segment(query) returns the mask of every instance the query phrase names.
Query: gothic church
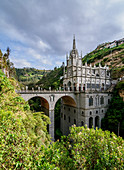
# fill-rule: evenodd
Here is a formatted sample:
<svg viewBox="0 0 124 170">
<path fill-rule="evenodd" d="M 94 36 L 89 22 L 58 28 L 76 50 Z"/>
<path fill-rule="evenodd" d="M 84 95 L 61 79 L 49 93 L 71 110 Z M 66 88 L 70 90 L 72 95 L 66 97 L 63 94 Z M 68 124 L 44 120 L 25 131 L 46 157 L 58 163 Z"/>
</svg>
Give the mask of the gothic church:
<svg viewBox="0 0 124 170">
<path fill-rule="evenodd" d="M 71 91 L 75 92 L 75 101 L 71 101 L 69 104 L 65 103 L 62 100 L 61 111 L 61 119 L 60 124 L 63 135 L 67 135 L 69 132 L 69 127 L 73 125 L 74 124 L 76 124 L 76 126 L 83 126 L 86 124 L 89 128 L 94 127 L 101 127 L 101 119 L 105 116 L 105 112 L 106 112 L 112 95 L 109 91 L 111 84 L 110 72 L 108 67 L 105 65 L 103 68 L 99 63 L 98 67 L 90 65 L 89 66 L 86 62 L 83 66 L 82 59 L 82 54 L 80 57 L 77 48 L 76 47 L 75 37 L 74 36 L 73 43 L 73 48 L 71 51 L 69 57 L 67 54 L 66 59 L 67 64 L 66 68 L 64 65 L 64 78 L 63 82 L 64 90 Z"/>
</svg>

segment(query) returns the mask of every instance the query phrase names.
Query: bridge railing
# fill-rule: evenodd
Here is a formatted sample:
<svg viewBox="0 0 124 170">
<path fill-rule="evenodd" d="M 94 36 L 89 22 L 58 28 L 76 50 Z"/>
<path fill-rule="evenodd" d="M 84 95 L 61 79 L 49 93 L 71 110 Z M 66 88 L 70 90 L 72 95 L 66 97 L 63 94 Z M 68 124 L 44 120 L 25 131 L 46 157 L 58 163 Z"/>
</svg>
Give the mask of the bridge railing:
<svg viewBox="0 0 124 170">
<path fill-rule="evenodd" d="M 17 92 L 61 92 L 66 91 L 70 92 L 74 91 L 72 92 L 79 91 L 85 91 L 84 87 L 82 90 L 80 87 L 79 88 L 75 87 L 60 87 L 55 90 L 56 89 L 52 89 L 50 86 L 48 90 L 44 89 L 40 87 L 37 87 L 37 89 L 31 88 L 33 89 L 29 89 L 27 85 L 25 88 L 23 86 L 22 89 L 21 89 Z"/>
<path fill-rule="evenodd" d="M 48 90 L 44 89 L 40 87 L 37 87 L 37 89 L 31 88 L 33 89 L 29 89 L 27 85 L 24 89 L 24 87 L 19 91 L 17 92 L 61 92 L 65 91 L 72 92 L 78 92 L 93 91 L 91 92 L 96 91 L 101 91 L 99 92 L 103 91 L 107 91 L 108 87 L 106 85 L 103 89 L 102 87 L 97 88 L 93 88 L 89 87 L 88 89 L 88 87 L 86 88 L 82 86 L 77 87 L 75 86 L 71 87 L 73 86 L 67 87 L 60 87 L 55 90 L 56 89 L 52 89 L 50 86 Z M 109 87 L 110 89 L 110 86 Z"/>
</svg>

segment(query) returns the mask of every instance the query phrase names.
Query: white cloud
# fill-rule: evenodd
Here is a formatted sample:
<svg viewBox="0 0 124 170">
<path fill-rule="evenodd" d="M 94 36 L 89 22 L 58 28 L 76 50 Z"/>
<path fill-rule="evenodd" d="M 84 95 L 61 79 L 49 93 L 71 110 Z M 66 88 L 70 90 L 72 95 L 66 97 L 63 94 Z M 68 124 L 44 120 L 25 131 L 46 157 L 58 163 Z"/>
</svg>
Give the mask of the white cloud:
<svg viewBox="0 0 124 170">
<path fill-rule="evenodd" d="M 50 46 L 42 41 L 41 39 L 39 42 L 39 48 L 40 46 L 42 50 L 43 49 L 44 52 L 46 49 L 50 49 Z"/>
<path fill-rule="evenodd" d="M 2 35 L 2 38 L 0 37 L 0 45 L 6 49 L 8 45 L 8 41 L 4 38 L 5 36 L 8 38 L 11 49 L 11 55 L 17 59 L 14 61 L 16 67 L 20 67 L 20 63 L 16 61 L 18 59 L 23 61 L 24 65 L 30 65 L 34 67 L 39 67 L 53 68 L 61 63 L 62 60 L 65 61 L 65 54 L 71 50 L 72 46 L 72 40 L 73 34 L 76 34 L 76 41 L 78 50 L 83 52 L 85 54 L 92 50 L 99 44 L 104 42 L 113 40 L 118 39 L 123 37 L 124 27 L 124 0 L 86 0 L 66 0 L 63 4 L 63 0 L 55 1 L 57 0 L 49 1 L 30 0 L 24 1 L 20 0 L 16 1 L 12 0 L 13 1 L 1 1 L 0 8 L 0 14 L 1 18 L 0 27 L 0 36 Z"/>
<path fill-rule="evenodd" d="M 62 64 L 62 62 L 61 61 L 57 61 L 56 63 L 55 61 L 56 66 L 61 66 Z"/>
<path fill-rule="evenodd" d="M 14 64 L 14 66 L 18 68 L 27 67 L 32 67 L 32 64 L 26 60 L 24 59 L 18 59 L 12 58 L 11 60 Z"/>
</svg>

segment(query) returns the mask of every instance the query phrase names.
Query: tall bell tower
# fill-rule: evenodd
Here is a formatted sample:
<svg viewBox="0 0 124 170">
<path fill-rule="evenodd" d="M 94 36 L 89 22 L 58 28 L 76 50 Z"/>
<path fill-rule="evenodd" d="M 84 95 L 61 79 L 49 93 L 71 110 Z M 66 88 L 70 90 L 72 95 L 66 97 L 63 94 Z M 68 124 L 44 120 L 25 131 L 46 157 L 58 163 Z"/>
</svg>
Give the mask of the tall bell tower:
<svg viewBox="0 0 124 170">
<path fill-rule="evenodd" d="M 73 75 L 74 77 L 73 72 L 76 71 L 77 63 L 78 63 L 78 59 L 79 57 L 78 52 L 76 48 L 76 45 L 75 36 L 74 34 L 73 41 L 73 47 L 70 53 L 69 57 L 69 59 L 67 55 L 67 73 L 68 77 L 73 77 Z"/>
</svg>

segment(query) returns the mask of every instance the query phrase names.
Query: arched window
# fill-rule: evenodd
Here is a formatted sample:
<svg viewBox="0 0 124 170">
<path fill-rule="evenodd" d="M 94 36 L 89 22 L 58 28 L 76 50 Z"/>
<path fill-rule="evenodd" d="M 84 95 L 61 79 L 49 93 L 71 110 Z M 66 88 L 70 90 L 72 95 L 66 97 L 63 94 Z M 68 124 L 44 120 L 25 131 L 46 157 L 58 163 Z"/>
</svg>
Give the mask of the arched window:
<svg viewBox="0 0 124 170">
<path fill-rule="evenodd" d="M 74 119 L 74 123 L 76 126 L 76 119 Z"/>
<path fill-rule="evenodd" d="M 90 115 L 92 115 L 92 112 L 90 110 Z"/>
<path fill-rule="evenodd" d="M 68 111 L 70 111 L 70 108 L 68 108 Z"/>
<path fill-rule="evenodd" d="M 96 111 L 96 114 L 98 114 L 98 111 Z"/>
<path fill-rule="evenodd" d="M 64 88 L 64 90 L 67 90 L 67 87 L 65 83 Z"/>
<path fill-rule="evenodd" d="M 84 111 L 82 111 L 82 115 L 84 115 Z"/>
<path fill-rule="evenodd" d="M 89 101 L 89 106 L 93 106 L 93 98 L 94 97 L 90 96 Z"/>
<path fill-rule="evenodd" d="M 71 86 L 71 82 L 69 81 L 67 85 L 68 85 L 69 88 Z"/>
<path fill-rule="evenodd" d="M 74 108 L 74 113 L 76 113 L 76 110 Z"/>
<path fill-rule="evenodd" d="M 99 116 L 96 116 L 95 119 L 95 127 L 99 127 Z"/>
<path fill-rule="evenodd" d="M 81 126 L 84 126 L 84 122 L 82 120 L 81 122 Z"/>
<path fill-rule="evenodd" d="M 100 99 L 100 104 L 104 104 L 104 97 L 102 95 Z"/>
<path fill-rule="evenodd" d="M 96 106 L 98 105 L 97 98 L 98 97 L 95 98 Z"/>
<path fill-rule="evenodd" d="M 93 118 L 91 116 L 89 119 L 89 128 L 92 128 L 93 124 Z"/>
<path fill-rule="evenodd" d="M 64 120 L 66 120 L 66 115 L 64 113 Z"/>
</svg>

